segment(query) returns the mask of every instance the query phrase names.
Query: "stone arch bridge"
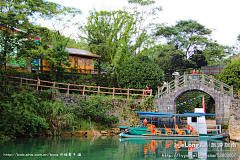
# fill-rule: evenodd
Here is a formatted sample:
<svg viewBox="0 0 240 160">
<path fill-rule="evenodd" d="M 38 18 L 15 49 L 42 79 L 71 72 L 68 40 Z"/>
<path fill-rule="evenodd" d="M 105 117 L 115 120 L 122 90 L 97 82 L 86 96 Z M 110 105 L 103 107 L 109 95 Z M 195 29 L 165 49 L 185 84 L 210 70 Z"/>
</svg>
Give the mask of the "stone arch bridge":
<svg viewBox="0 0 240 160">
<path fill-rule="evenodd" d="M 208 94 L 214 99 L 215 103 L 216 122 L 219 124 L 228 123 L 228 122 L 230 115 L 233 97 L 233 87 L 223 83 L 223 82 L 217 80 L 204 74 L 195 74 L 193 75 L 185 74 L 177 78 L 166 85 L 166 89 L 164 92 L 160 92 L 160 88 L 158 91 L 158 97 L 156 101 L 156 110 L 167 113 L 176 113 L 176 108 L 178 107 L 176 104 L 176 100 L 183 94 L 190 91 L 200 91 L 204 92 Z"/>
</svg>

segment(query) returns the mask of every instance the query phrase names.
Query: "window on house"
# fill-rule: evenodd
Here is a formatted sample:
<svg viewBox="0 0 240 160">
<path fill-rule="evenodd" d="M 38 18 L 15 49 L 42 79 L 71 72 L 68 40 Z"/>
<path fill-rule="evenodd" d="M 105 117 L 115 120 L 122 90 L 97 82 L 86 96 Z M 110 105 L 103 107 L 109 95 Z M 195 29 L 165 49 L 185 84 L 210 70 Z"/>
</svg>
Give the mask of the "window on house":
<svg viewBox="0 0 240 160">
<path fill-rule="evenodd" d="M 72 63 L 72 57 L 69 57 L 69 62 Z"/>
<path fill-rule="evenodd" d="M 78 63 L 78 58 L 75 58 L 74 61 L 74 65 L 76 65 L 77 67 Z"/>
</svg>

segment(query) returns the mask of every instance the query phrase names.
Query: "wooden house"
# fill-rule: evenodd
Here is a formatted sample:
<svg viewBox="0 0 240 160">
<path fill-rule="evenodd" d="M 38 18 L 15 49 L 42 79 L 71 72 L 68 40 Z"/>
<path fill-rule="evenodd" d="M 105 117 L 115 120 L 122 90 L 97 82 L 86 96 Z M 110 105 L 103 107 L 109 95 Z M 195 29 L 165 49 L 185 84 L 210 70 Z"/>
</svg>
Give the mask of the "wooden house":
<svg viewBox="0 0 240 160">
<path fill-rule="evenodd" d="M 81 49 L 72 48 L 66 47 L 66 51 L 69 52 L 69 56 L 70 67 L 66 67 L 70 73 L 73 68 L 75 72 L 82 73 L 92 73 L 92 72 L 94 69 L 93 63 L 93 59 L 99 58 L 102 56 L 96 55 L 94 54 L 89 51 Z M 51 66 L 48 65 L 47 60 L 44 60 L 44 58 L 42 63 L 44 67 L 43 66 L 43 71 L 49 71 L 51 70 Z M 53 47 L 54 46 L 48 45 L 49 47 Z"/>
</svg>

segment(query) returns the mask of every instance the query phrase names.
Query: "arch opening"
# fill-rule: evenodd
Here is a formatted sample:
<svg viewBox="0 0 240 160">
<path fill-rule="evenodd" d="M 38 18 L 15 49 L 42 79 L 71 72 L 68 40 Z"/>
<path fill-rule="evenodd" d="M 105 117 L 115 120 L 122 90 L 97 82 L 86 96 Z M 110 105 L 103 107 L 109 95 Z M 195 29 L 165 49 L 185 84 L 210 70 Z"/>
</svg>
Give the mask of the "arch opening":
<svg viewBox="0 0 240 160">
<path fill-rule="evenodd" d="M 207 93 L 200 90 L 189 90 L 184 92 L 183 92 L 176 97 L 174 101 L 174 102 L 176 106 L 176 113 L 182 114 L 185 113 L 194 113 L 194 109 L 197 108 L 202 108 L 203 98 L 204 96 L 204 98 L 206 113 L 216 113 L 215 108 L 215 101 L 213 97 Z M 216 119 L 216 117 L 214 116 L 208 116 L 205 118 L 212 119 Z"/>
</svg>

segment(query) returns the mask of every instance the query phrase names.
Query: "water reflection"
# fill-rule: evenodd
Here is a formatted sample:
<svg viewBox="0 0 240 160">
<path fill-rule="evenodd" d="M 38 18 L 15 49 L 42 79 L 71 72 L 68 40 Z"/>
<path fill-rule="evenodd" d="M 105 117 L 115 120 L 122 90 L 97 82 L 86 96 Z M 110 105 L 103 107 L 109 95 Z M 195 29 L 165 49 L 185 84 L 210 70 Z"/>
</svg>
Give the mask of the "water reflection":
<svg viewBox="0 0 240 160">
<path fill-rule="evenodd" d="M 30 138 L 25 138 L 7 141 L 0 141 L 0 159 L 3 160 L 15 159 L 38 160 L 46 159 L 57 160 L 65 159 L 70 160 L 74 159 L 98 160 L 103 159 L 101 160 L 111 159 L 117 160 L 148 159 L 217 159 L 231 159 L 236 160 L 240 153 L 240 143 L 232 142 L 230 143 L 222 141 L 195 141 L 163 140 L 151 140 L 129 139 L 121 139 L 121 141 L 115 137 L 106 137 L 98 136 L 85 138 L 77 137 L 56 137 L 36 138 L 28 139 Z"/>
<path fill-rule="evenodd" d="M 239 153 L 239 148 L 237 148 L 237 144 L 234 142 L 227 142 L 219 140 L 202 140 L 198 141 L 182 140 L 152 140 L 130 139 L 120 139 L 120 143 L 126 144 L 133 147 L 133 146 L 138 147 L 139 152 L 138 154 L 138 158 L 149 158 L 153 159 L 157 158 L 170 159 L 238 159 Z"/>
</svg>

